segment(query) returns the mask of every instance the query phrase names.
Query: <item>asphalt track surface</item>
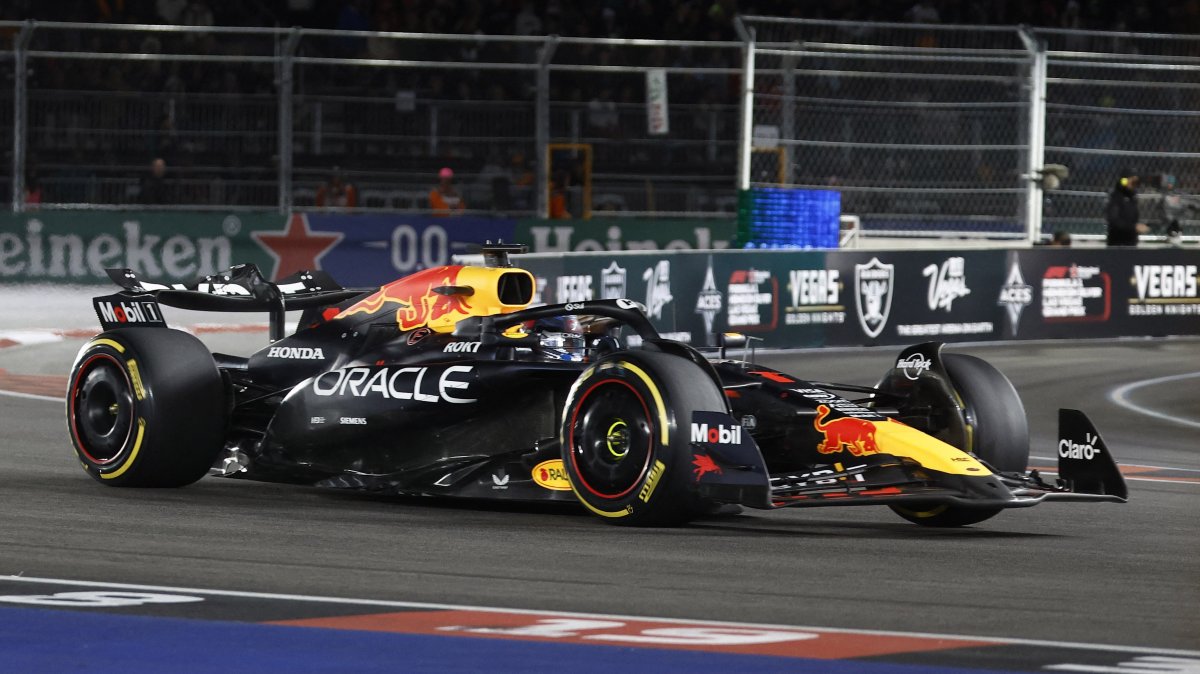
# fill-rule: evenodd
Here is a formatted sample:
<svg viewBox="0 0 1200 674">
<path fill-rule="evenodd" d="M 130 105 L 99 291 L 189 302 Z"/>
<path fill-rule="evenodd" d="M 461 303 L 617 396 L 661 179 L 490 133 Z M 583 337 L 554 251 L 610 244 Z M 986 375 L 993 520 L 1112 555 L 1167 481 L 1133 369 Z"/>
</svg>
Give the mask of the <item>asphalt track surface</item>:
<svg viewBox="0 0 1200 674">
<path fill-rule="evenodd" d="M 1131 480 L 1129 504 L 1050 504 L 1009 511 L 969 529 L 929 530 L 904 522 L 884 507 L 760 510 L 706 519 L 678 529 L 633 529 L 610 526 L 574 508 L 523 507 L 386 497 L 211 478 L 179 490 L 117 490 L 96 485 L 73 460 L 60 402 L 1 395 L 0 574 L 163 586 L 787 625 L 929 633 L 1169 649 L 1200 648 L 1200 339 L 1110 342 L 1091 341 L 947 347 L 986 358 L 1009 376 L 1026 402 L 1033 440 L 1033 465 L 1052 466 L 1058 406 L 1087 410 Z M 898 348 L 760 354 L 759 361 L 808 379 L 872 384 L 890 364 Z M 0 369 L 16 375 L 64 375 L 82 338 L 0 349 Z M 205 336 L 219 350 L 248 353 L 265 334 Z M 255 620 L 253 609 L 232 609 L 223 618 Z"/>
</svg>

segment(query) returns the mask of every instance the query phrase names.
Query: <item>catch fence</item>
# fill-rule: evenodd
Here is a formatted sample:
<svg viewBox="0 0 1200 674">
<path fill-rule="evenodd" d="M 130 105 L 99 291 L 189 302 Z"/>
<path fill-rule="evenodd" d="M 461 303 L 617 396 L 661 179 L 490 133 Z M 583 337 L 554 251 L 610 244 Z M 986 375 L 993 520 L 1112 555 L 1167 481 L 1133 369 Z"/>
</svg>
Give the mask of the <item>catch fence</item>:
<svg viewBox="0 0 1200 674">
<path fill-rule="evenodd" d="M 1200 187 L 1200 42 L 1188 37 L 992 27 L 855 23 L 745 16 L 738 19 L 739 42 L 700 42 L 339 31 L 335 30 L 0 22 L 0 73 L 13 85 L 0 90 L 0 150 L 9 161 L 0 183 L 17 211 L 29 208 L 185 208 L 275 210 L 340 206 L 335 181 L 354 186 L 358 209 L 429 212 L 428 196 L 441 168 L 451 168 L 470 213 L 548 216 L 556 203 L 569 214 L 733 216 L 739 188 L 772 185 L 839 190 L 844 213 L 857 215 L 866 232 L 1036 239 L 1052 229 L 1098 234 L 1105 196 L 1123 166 L 1134 166 L 1146 176 L 1173 175 L 1181 192 Z M 1041 189 L 1045 164 L 1064 164 L 1072 174 L 1055 192 Z M 152 178 L 151 160 L 165 158 L 164 180 Z M 1155 213 L 1157 188 L 1145 190 L 1146 212 Z"/>
<path fill-rule="evenodd" d="M 739 25 L 749 52 L 745 68 L 750 75 L 743 103 L 746 120 L 738 180 L 742 188 L 780 184 L 842 191 L 844 211 L 857 214 L 868 231 L 892 234 L 942 234 L 1039 239 L 1055 229 L 1099 236 L 1105 199 L 1122 171 L 1131 166 L 1146 178 L 1142 197 L 1146 218 L 1154 225 L 1163 195 L 1162 175 L 1174 176 L 1181 191 L 1200 187 L 1200 46 L 1192 36 L 1099 33 L 1067 30 L 826 21 L 745 16 Z M 1057 189 L 1046 189 L 1045 166 L 1063 164 L 1071 174 Z"/>
</svg>

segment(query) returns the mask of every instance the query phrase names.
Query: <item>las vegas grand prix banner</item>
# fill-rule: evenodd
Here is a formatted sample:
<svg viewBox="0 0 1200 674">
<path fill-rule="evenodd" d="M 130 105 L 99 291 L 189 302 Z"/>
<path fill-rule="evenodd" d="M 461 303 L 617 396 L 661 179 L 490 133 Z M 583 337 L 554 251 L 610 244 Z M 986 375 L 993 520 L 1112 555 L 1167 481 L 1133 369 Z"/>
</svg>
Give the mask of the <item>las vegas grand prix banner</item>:
<svg viewBox="0 0 1200 674">
<path fill-rule="evenodd" d="M 538 277 L 538 302 L 550 303 L 625 297 L 644 303 L 652 321 L 665 336 L 698 345 L 711 345 L 715 331 L 737 331 L 761 338 L 763 346 L 783 348 L 828 345 L 906 344 L 921 341 L 962 341 L 1200 334 L 1200 258 L 1195 251 L 1171 249 L 1125 250 L 1038 248 L 1017 250 L 923 251 L 659 251 L 648 253 L 585 253 L 523 256 L 520 263 Z"/>
</svg>

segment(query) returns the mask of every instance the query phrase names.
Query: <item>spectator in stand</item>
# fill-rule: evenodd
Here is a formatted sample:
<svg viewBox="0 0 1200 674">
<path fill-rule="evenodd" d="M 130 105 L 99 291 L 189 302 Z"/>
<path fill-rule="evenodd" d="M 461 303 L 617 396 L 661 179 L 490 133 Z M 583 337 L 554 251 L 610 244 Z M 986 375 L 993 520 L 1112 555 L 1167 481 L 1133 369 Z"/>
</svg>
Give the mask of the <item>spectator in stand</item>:
<svg viewBox="0 0 1200 674">
<path fill-rule="evenodd" d="M 568 197 L 567 190 L 570 184 L 570 174 L 564 170 L 557 173 L 551 184 L 551 188 L 548 213 L 550 219 L 570 219 L 572 216 L 568 208 Z"/>
<path fill-rule="evenodd" d="M 1070 247 L 1072 242 L 1070 233 L 1063 230 L 1056 230 L 1053 234 L 1051 239 L 1048 244 L 1051 247 Z"/>
<path fill-rule="evenodd" d="M 1122 173 L 1110 195 L 1106 209 L 1107 233 L 1107 246 L 1136 246 L 1140 235 L 1148 232 L 1149 228 L 1140 218 L 1137 200 L 1137 188 L 1139 184 L 1138 171 L 1127 167 Z"/>
<path fill-rule="evenodd" d="M 165 24 L 179 24 L 183 13 L 188 4 L 186 0 L 155 0 L 155 4 L 157 17 Z"/>
<path fill-rule="evenodd" d="M 511 166 L 509 176 L 509 184 L 511 188 L 512 202 L 513 207 L 519 210 L 530 209 L 536 177 L 524 154 L 518 151 L 511 158 Z"/>
<path fill-rule="evenodd" d="M 329 180 L 318 189 L 315 199 L 316 207 L 350 209 L 357 206 L 357 191 L 355 186 L 345 181 L 340 170 L 336 166 Z"/>
<path fill-rule="evenodd" d="M 27 209 L 35 209 L 39 208 L 43 198 L 43 193 L 38 174 L 36 170 L 29 170 L 25 180 L 24 193 L 24 204 Z"/>
<path fill-rule="evenodd" d="M 162 205 L 174 202 L 165 176 L 167 168 L 165 160 L 157 156 L 150 165 L 150 174 L 143 177 L 141 181 L 138 203 L 148 205 Z"/>
<path fill-rule="evenodd" d="M 461 215 L 466 208 L 466 204 L 453 183 L 454 173 L 449 167 L 444 167 L 438 172 L 439 182 L 429 193 L 430 208 L 434 216 L 442 216 Z"/>
</svg>

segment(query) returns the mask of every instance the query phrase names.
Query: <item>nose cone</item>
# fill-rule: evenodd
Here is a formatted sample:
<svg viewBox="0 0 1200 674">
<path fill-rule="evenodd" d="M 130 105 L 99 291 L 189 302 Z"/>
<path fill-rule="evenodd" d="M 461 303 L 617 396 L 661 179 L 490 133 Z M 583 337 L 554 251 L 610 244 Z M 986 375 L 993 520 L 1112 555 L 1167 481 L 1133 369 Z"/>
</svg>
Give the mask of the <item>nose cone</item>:
<svg viewBox="0 0 1200 674">
<path fill-rule="evenodd" d="M 940 440 L 902 423 L 892 420 L 875 423 L 876 429 L 875 439 L 880 452 L 913 459 L 927 469 L 949 474 L 977 477 L 991 475 L 990 471 L 981 463 L 970 455 Z"/>
</svg>

